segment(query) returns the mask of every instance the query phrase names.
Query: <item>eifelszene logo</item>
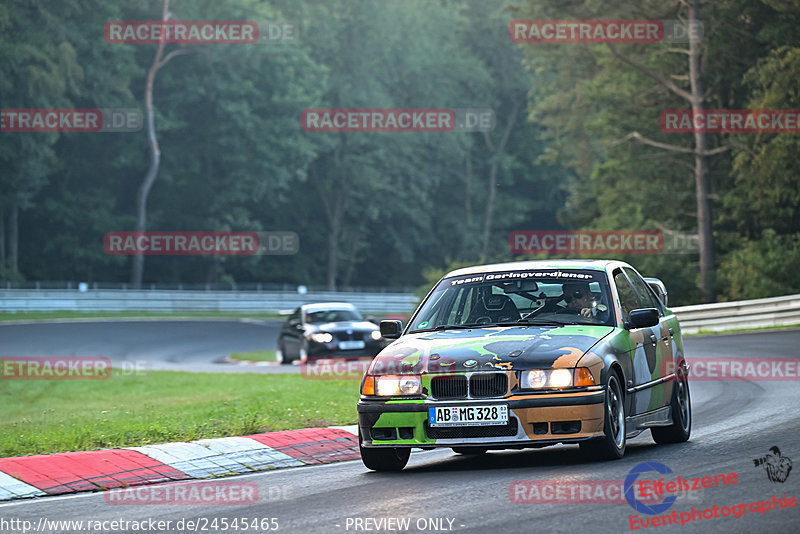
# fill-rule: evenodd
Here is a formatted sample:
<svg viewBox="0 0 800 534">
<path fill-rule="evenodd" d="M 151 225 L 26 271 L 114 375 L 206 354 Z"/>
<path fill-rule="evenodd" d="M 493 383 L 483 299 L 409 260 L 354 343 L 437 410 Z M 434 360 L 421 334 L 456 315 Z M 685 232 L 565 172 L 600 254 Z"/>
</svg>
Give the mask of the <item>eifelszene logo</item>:
<svg viewBox="0 0 800 534">
<path fill-rule="evenodd" d="M 792 462 L 788 457 L 782 456 L 778 446 L 772 446 L 768 454 L 762 457 L 753 460 L 755 468 L 764 465 L 769 479 L 773 483 L 778 482 L 782 483 L 786 481 L 792 468 Z"/>
</svg>

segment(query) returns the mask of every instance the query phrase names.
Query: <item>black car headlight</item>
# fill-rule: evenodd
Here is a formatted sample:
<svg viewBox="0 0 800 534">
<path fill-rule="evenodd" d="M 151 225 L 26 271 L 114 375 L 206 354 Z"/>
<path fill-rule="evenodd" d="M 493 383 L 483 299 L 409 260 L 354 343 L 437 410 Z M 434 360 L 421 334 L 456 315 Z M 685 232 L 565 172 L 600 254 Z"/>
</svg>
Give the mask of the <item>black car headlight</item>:
<svg viewBox="0 0 800 534">
<path fill-rule="evenodd" d="M 315 342 L 320 344 L 329 343 L 333 340 L 333 335 L 329 333 L 322 332 L 318 332 L 310 335 L 310 339 Z"/>
</svg>

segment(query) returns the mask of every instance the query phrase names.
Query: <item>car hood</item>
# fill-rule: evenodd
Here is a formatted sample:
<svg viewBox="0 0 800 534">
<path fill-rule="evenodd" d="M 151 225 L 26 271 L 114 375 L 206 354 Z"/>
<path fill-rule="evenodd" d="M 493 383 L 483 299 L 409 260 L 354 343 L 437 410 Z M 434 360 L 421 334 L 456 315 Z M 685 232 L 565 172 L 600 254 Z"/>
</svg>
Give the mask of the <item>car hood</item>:
<svg viewBox="0 0 800 534">
<path fill-rule="evenodd" d="M 531 369 L 538 368 L 571 367 L 601 339 L 611 333 L 615 328 L 608 326 L 582 325 L 566 326 L 519 326 L 464 329 L 408 334 L 403 336 L 380 352 L 373 362 L 370 370 L 372 374 L 411 374 L 442 373 L 460 371 Z"/>
</svg>

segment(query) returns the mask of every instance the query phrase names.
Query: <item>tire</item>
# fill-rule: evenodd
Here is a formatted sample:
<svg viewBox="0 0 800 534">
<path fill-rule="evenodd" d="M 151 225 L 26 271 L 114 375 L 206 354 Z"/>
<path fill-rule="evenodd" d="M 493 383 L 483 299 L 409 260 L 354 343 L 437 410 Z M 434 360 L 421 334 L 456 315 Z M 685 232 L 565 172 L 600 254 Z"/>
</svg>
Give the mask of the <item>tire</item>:
<svg viewBox="0 0 800 534">
<path fill-rule="evenodd" d="M 606 395 L 604 405 L 604 433 L 603 437 L 580 442 L 581 451 L 590 458 L 598 460 L 615 460 L 623 457 L 626 449 L 626 431 L 624 399 L 620 385 L 620 380 L 616 372 L 610 372 L 606 386 Z"/>
<path fill-rule="evenodd" d="M 488 448 L 476 447 L 453 447 L 452 449 L 454 453 L 465 455 L 481 455 L 487 453 Z"/>
<path fill-rule="evenodd" d="M 407 465 L 410 455 L 411 448 L 407 447 L 377 448 L 366 448 L 361 445 L 361 437 L 359 432 L 359 446 L 362 462 L 368 469 L 379 472 L 386 471 L 400 471 Z"/>
<path fill-rule="evenodd" d="M 691 410 L 691 402 L 688 382 L 684 374 L 680 372 L 677 376 L 670 405 L 672 414 L 673 423 L 668 426 L 651 428 L 651 434 L 655 442 L 660 444 L 687 442 L 691 434 L 691 425 L 692 421 Z"/>
<path fill-rule="evenodd" d="M 292 362 L 291 358 L 286 356 L 285 350 L 280 343 L 276 352 L 276 361 L 280 364 L 284 365 Z"/>
</svg>

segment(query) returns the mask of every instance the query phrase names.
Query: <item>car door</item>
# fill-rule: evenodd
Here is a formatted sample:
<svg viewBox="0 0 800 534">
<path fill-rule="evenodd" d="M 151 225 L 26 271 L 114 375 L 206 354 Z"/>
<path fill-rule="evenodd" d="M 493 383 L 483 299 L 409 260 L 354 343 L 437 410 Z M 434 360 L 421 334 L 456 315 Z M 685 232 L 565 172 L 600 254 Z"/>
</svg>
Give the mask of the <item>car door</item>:
<svg viewBox="0 0 800 534">
<path fill-rule="evenodd" d="M 665 313 L 666 309 L 647 282 L 633 269 L 625 267 L 623 269 L 631 282 L 642 307 L 649 307 L 659 309 L 659 326 L 653 328 L 653 332 L 649 335 L 650 341 L 657 344 L 657 361 L 652 380 L 662 380 L 674 371 L 674 360 L 677 351 L 674 344 L 675 328 L 677 324 L 677 319 L 671 313 L 668 317 Z M 670 401 L 674 382 L 667 381 L 652 387 L 649 402 L 649 410 L 668 405 Z"/>
<path fill-rule="evenodd" d="M 630 328 L 626 330 L 630 340 L 632 365 L 633 374 L 626 379 L 627 394 L 631 399 L 629 416 L 635 416 L 651 410 L 651 397 L 660 373 L 658 367 L 660 359 L 660 350 L 658 342 L 658 335 L 659 327 L 649 327 L 645 328 Z M 635 288 L 628 275 L 620 268 L 613 272 L 614 281 L 620 301 L 623 317 L 623 323 L 628 327 L 631 311 L 637 309 L 651 307 L 649 301 L 643 300 Z"/>
</svg>

